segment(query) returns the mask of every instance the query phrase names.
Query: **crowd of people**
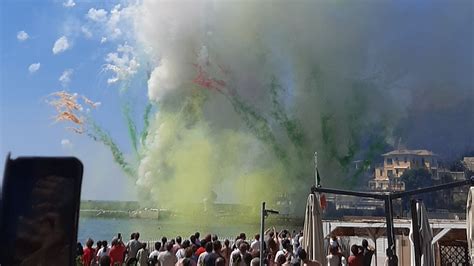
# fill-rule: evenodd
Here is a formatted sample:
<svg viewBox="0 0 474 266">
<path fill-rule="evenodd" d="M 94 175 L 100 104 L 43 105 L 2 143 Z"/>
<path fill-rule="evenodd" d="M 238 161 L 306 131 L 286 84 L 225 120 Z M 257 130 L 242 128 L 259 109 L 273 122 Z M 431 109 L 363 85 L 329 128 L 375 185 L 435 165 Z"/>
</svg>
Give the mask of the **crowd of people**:
<svg viewBox="0 0 474 266">
<path fill-rule="evenodd" d="M 262 243 L 259 234 L 254 235 L 253 239 L 248 240 L 245 233 L 239 234 L 232 243 L 226 238 L 222 243 L 216 235 L 209 234 L 202 238 L 198 231 L 187 239 L 178 236 L 172 240 L 165 237 L 154 243 L 153 247 L 148 247 L 146 242 L 140 242 L 140 233 L 131 233 L 130 240 L 125 243 L 120 234 L 113 238 L 110 247 L 107 241 L 97 241 L 95 248 L 93 239 L 87 239 L 84 247 L 78 242 L 76 264 L 86 266 L 118 266 L 128 265 L 151 266 L 260 266 L 260 255 L 261 243 L 264 248 L 264 263 L 271 266 L 290 265 L 301 265 L 314 266 L 323 264 L 315 260 L 309 260 L 307 252 L 302 246 L 303 232 L 295 232 L 291 233 L 287 230 L 283 230 L 279 233 L 273 228 L 266 231 Z M 354 245 L 351 248 L 352 255 L 346 259 L 337 238 L 333 237 L 329 243 L 327 259 L 327 266 L 347 265 L 352 266 L 365 266 L 370 265 L 374 251 L 368 244 L 367 240 L 362 240 L 362 246 Z"/>
<path fill-rule="evenodd" d="M 350 249 L 351 255 L 347 259 L 342 255 L 342 251 L 341 246 L 338 241 L 336 236 L 334 236 L 330 239 L 329 246 L 329 253 L 326 258 L 328 266 L 337 266 L 341 265 L 358 266 L 371 266 L 372 258 L 375 252 L 373 247 L 369 246 L 368 241 L 365 239 L 362 240 L 362 245 L 352 245 Z"/>
</svg>

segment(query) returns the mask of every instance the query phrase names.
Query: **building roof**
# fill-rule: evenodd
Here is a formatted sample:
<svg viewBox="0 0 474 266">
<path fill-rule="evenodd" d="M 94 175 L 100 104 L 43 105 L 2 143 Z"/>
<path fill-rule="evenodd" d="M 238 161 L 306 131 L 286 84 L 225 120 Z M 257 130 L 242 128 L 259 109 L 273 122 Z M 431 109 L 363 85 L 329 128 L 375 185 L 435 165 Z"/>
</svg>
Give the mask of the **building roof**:
<svg viewBox="0 0 474 266">
<path fill-rule="evenodd" d="M 401 155 L 410 155 L 427 156 L 433 156 L 437 155 L 432 152 L 427 150 L 414 150 L 402 149 L 398 149 L 384 154 L 382 156 Z"/>
</svg>

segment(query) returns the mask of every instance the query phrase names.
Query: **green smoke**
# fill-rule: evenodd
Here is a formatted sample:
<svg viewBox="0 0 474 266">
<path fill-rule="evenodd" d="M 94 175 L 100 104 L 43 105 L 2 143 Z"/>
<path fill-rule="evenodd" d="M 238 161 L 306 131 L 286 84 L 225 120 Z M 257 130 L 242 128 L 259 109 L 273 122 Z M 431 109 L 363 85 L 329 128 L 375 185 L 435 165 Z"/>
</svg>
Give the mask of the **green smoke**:
<svg viewBox="0 0 474 266">
<path fill-rule="evenodd" d="M 114 142 L 110 134 L 105 131 L 96 123 L 92 121 L 91 123 L 91 131 L 88 135 L 94 140 L 102 143 L 110 149 L 113 158 L 116 163 L 120 166 L 124 173 L 131 177 L 136 177 L 136 171 L 134 167 L 128 162 L 127 162 L 123 153 L 120 149 L 118 145 Z"/>
</svg>

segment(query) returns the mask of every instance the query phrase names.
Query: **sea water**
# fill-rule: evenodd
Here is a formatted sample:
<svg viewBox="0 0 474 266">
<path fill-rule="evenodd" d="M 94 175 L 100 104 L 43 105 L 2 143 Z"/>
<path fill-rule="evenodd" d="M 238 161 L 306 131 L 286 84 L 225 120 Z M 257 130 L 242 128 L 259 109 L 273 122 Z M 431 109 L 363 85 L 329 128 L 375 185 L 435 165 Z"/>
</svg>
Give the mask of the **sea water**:
<svg viewBox="0 0 474 266">
<path fill-rule="evenodd" d="M 165 236 L 169 239 L 174 238 L 179 235 L 185 240 L 192 234 L 199 231 L 202 237 L 209 233 L 218 235 L 220 239 L 227 239 L 233 240 L 240 232 L 245 232 L 248 238 L 253 238 L 253 235 L 259 232 L 260 228 L 258 222 L 254 224 L 246 224 L 227 222 L 229 223 L 199 224 L 194 224 L 192 220 L 184 221 L 173 221 L 149 219 L 110 218 L 80 217 L 79 224 L 78 241 L 84 243 L 90 237 L 95 241 L 102 240 L 106 240 L 110 243 L 111 239 L 121 233 L 124 240 L 128 240 L 132 232 L 140 232 L 140 239 L 149 241 L 158 240 Z"/>
</svg>

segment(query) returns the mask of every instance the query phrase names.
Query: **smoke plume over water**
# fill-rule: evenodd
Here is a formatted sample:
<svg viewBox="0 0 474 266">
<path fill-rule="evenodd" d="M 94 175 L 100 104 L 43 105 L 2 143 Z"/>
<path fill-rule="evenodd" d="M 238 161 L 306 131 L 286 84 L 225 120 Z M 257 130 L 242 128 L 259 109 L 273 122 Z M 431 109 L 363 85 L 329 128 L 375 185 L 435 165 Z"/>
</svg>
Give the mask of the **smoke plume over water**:
<svg viewBox="0 0 474 266">
<path fill-rule="evenodd" d="M 284 193 L 297 202 L 306 197 L 314 182 L 313 153 L 318 150 L 323 186 L 346 187 L 357 184 L 357 177 L 346 177 L 352 160 L 362 159 L 369 163 L 389 145 L 393 145 L 400 139 L 411 148 L 431 149 L 440 154 L 457 154 L 473 147 L 474 124 L 473 65 L 473 10 L 471 1 L 438 2 L 314 1 L 285 2 L 281 1 L 162 1 L 145 0 L 137 6 L 133 22 L 138 45 L 155 65 L 148 81 L 148 97 L 159 109 L 150 122 L 148 134 L 144 140 L 138 170 L 137 184 L 144 199 L 159 202 L 162 206 L 183 208 L 191 202 L 213 201 L 236 202 L 255 205 L 262 200 L 271 201 Z"/>
</svg>

